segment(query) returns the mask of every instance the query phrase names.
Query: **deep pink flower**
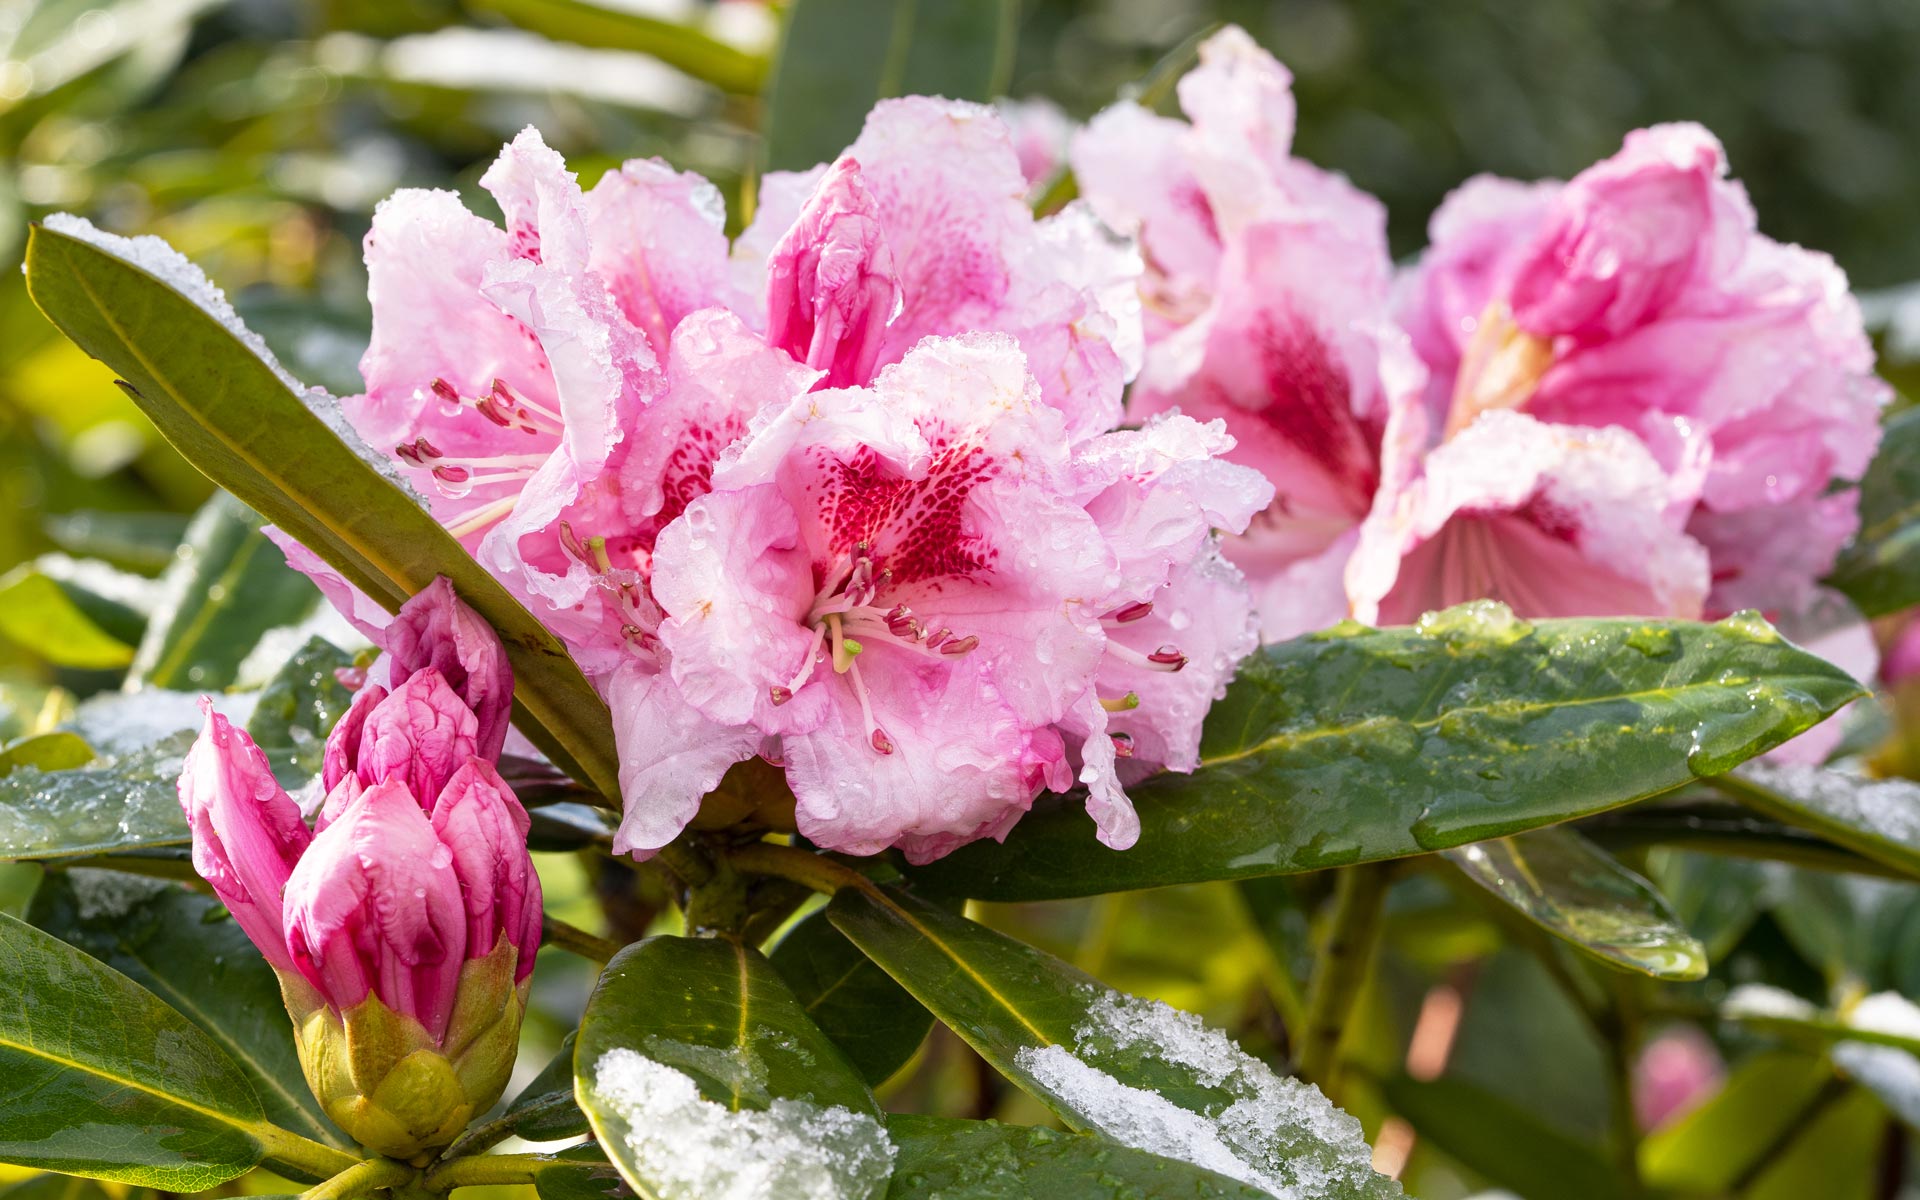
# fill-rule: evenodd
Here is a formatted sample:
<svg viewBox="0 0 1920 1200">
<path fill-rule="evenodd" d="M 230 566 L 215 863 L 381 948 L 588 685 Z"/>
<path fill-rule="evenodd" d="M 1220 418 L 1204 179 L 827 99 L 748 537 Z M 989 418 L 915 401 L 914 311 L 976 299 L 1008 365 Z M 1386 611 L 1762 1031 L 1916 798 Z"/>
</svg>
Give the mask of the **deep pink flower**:
<svg viewBox="0 0 1920 1200">
<path fill-rule="evenodd" d="M 1746 606 L 1786 613 L 1802 610 L 1856 523 L 1854 494 L 1831 486 L 1860 476 L 1878 441 L 1878 411 L 1888 392 L 1872 374 L 1873 355 L 1842 273 L 1824 256 L 1759 235 L 1744 191 L 1729 179 L 1722 148 L 1705 129 L 1684 123 L 1635 131 L 1619 153 L 1564 184 L 1521 185 L 1494 179 L 1475 179 L 1454 194 L 1434 217 L 1431 248 L 1400 286 L 1399 313 L 1432 372 L 1429 406 L 1437 436 L 1454 435 L 1491 410 L 1519 409 L 1545 422 L 1626 430 L 1642 442 L 1668 479 L 1665 509 L 1710 558 L 1711 588 L 1700 610 L 1711 616 Z"/>
<path fill-rule="evenodd" d="M 384 647 L 390 656 L 390 680 L 393 687 L 403 686 L 415 672 L 432 669 L 474 714 L 476 753 L 490 761 L 498 758 L 510 724 L 513 681 L 511 666 L 494 628 L 456 598 L 450 581 L 438 575 L 428 587 L 403 605 L 385 631 Z"/>
<path fill-rule="evenodd" d="M 291 872 L 312 839 L 297 806 L 276 781 L 264 755 L 244 731 L 236 729 L 203 698 L 204 728 L 186 757 L 178 790 L 193 836 L 193 864 L 269 962 L 283 971 L 292 965 L 282 928 L 282 896 Z"/>
<path fill-rule="evenodd" d="M 316 833 L 309 833 L 297 807 L 278 785 L 256 745 L 207 705 L 208 724 L 188 755 L 179 794 L 193 830 L 195 863 L 269 961 L 283 972 L 298 973 L 335 1012 L 351 1009 L 371 992 L 396 1013 L 413 1017 L 434 1040 L 446 1035 L 464 962 L 493 955 L 504 943 L 514 955 L 511 984 L 530 974 L 540 935 L 540 888 L 526 848 L 527 816 L 476 739 L 477 714 L 431 662 L 455 666 L 476 703 L 504 712 L 511 701 L 511 677 L 496 635 L 454 596 L 443 580 L 409 602 L 388 630 L 396 676 L 413 663 L 391 693 L 376 683 L 365 686 L 329 737 L 322 781 L 329 794 Z"/>
</svg>

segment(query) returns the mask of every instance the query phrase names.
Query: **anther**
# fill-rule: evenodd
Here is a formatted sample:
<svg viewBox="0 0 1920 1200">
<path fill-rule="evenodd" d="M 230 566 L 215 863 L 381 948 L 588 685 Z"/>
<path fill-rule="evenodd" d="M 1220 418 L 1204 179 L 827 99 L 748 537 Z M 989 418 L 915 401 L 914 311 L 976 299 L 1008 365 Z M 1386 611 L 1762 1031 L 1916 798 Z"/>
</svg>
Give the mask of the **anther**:
<svg viewBox="0 0 1920 1200">
<path fill-rule="evenodd" d="M 1134 740 L 1131 734 L 1124 732 L 1114 732 L 1109 735 L 1112 742 L 1115 755 L 1120 758 L 1131 758 L 1134 754 Z"/>
<path fill-rule="evenodd" d="M 976 648 L 980 640 L 977 635 L 968 635 L 964 637 L 950 640 L 939 646 L 939 652 L 945 655 L 957 657 L 966 655 Z"/>
<path fill-rule="evenodd" d="M 1118 623 L 1129 623 L 1145 618 L 1153 611 L 1153 601 L 1142 601 L 1132 603 L 1122 607 L 1111 615 L 1111 619 Z"/>
</svg>

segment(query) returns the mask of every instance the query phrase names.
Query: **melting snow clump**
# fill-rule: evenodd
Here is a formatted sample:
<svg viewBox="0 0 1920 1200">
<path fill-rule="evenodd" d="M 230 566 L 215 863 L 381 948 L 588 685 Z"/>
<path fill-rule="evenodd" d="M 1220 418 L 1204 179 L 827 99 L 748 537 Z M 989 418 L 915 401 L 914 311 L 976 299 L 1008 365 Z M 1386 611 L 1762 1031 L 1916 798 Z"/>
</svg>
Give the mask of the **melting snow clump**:
<svg viewBox="0 0 1920 1200">
<path fill-rule="evenodd" d="M 1847 1013 L 1847 1023 L 1855 1028 L 1920 1041 L 1920 1007 L 1895 992 L 1880 992 L 1864 997 Z"/>
<path fill-rule="evenodd" d="M 619 1048 L 602 1055 L 595 1065 L 593 1091 L 627 1127 L 619 1133 L 637 1171 L 663 1194 L 698 1195 L 716 1200 L 867 1200 L 885 1190 L 896 1151 L 878 1119 L 843 1107 L 824 1107 L 778 1098 L 764 1111 L 733 1111 L 703 1098 L 691 1077 L 628 1048 Z"/>
<path fill-rule="evenodd" d="M 1920 783 L 1904 779 L 1875 780 L 1824 767 L 1810 765 L 1755 762 L 1744 765 L 1737 774 L 1821 811 L 1839 822 L 1864 828 L 1888 839 L 1910 846 L 1920 844 Z"/>
<path fill-rule="evenodd" d="M 1315 1086 L 1280 1076 L 1193 1015 L 1154 1002 L 1091 988 L 1088 1018 L 1075 1028 L 1075 1045 L 1020 1049 L 1015 1062 L 1095 1129 L 1127 1145 L 1191 1163 L 1265 1190 L 1280 1200 L 1308 1200 L 1347 1195 L 1398 1195 L 1398 1188 L 1374 1174 L 1360 1122 L 1332 1105 Z M 1219 1094 L 1198 1110 L 1184 1108 L 1158 1094 L 1123 1083 L 1104 1067 L 1137 1067 L 1151 1064 L 1183 1068 L 1199 1086 Z"/>
<path fill-rule="evenodd" d="M 1723 1015 L 1736 1019 L 1776 1019 L 1802 1021 L 1817 1017 L 1818 1009 L 1807 1000 L 1783 989 L 1761 984 L 1743 984 L 1731 989 L 1720 1005 Z"/>
</svg>

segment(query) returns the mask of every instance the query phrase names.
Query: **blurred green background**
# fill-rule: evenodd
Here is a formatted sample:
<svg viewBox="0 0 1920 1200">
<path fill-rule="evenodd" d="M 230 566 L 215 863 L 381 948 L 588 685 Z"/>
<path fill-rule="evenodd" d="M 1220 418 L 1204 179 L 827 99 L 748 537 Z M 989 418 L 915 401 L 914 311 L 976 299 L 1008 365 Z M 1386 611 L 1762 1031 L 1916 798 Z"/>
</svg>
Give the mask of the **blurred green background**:
<svg viewBox="0 0 1920 1200">
<path fill-rule="evenodd" d="M 474 183 L 503 140 L 532 122 L 589 182 L 619 159 L 656 154 L 715 179 L 741 222 L 740 200 L 761 159 L 762 95 L 780 22 L 777 5 L 657 0 L 0 0 L 0 742 L 56 723 L 89 694 L 119 687 L 151 618 L 166 605 L 161 577 L 210 486 L 165 446 L 111 382 L 31 309 L 17 269 L 27 221 L 50 210 L 73 210 L 120 234 L 159 234 L 205 267 L 296 375 L 351 392 L 368 321 L 358 247 L 376 200 L 400 185 L 454 187 L 489 212 Z M 1863 289 L 1890 289 L 1920 275 L 1920 4 L 1912 0 L 1221 0 L 1024 0 L 1001 76 L 1007 96 L 1051 98 L 1077 119 L 1185 64 L 1194 35 L 1220 21 L 1238 21 L 1295 70 L 1299 153 L 1347 173 L 1389 203 L 1395 254 L 1416 253 L 1433 206 L 1471 173 L 1566 176 L 1612 151 L 1631 127 L 1697 118 L 1720 134 L 1769 234 L 1831 251 Z M 1910 888 L 1791 868 L 1658 851 L 1631 857 L 1666 890 L 1715 960 L 1709 983 L 1667 988 L 1593 972 L 1527 940 L 1484 903 L 1422 875 L 1396 885 L 1362 1055 L 1375 1081 L 1352 1100 L 1374 1136 L 1389 1108 L 1427 1113 L 1406 1179 L 1429 1200 L 1469 1194 L 1488 1181 L 1482 1154 L 1530 1146 L 1554 1197 L 1610 1194 L 1582 1183 L 1593 1144 L 1619 1115 L 1627 1071 L 1608 1046 L 1642 1044 L 1718 1001 L 1730 983 L 1765 981 L 1821 1001 L 1882 987 L 1920 995 L 1920 897 Z M 1282 1054 L 1326 880 L 1309 877 L 1114 896 L 1082 904 L 990 907 L 984 914 L 1115 984 L 1201 1013 L 1258 1052 Z M 1754 1197 L 1881 1196 L 1882 1160 L 1909 1152 L 1864 1091 L 1823 1092 L 1818 1059 L 1732 1034 L 1711 1052 L 1736 1072 L 1717 1107 L 1647 1143 L 1661 1179 L 1718 1170 Z M 542 855 L 557 916 L 624 939 L 669 912 L 657 878 L 588 856 Z M 884 1096 L 896 1108 L 1035 1121 L 1043 1115 L 950 1036 L 939 1034 Z M 522 1074 L 540 1067 L 583 1002 L 592 972 L 578 960 L 547 953 Z M 1425 1007 L 1446 994 L 1473 998 L 1451 1031 L 1440 1092 L 1408 1090 L 1403 1054 Z M 1567 991 L 1615 988 L 1595 1008 L 1634 1025 L 1608 1043 Z M 47 658 L 47 620 L 67 621 L 60 662 Z M 0 876 L 0 909 L 20 902 L 18 876 Z M 243 663 L 207 686 L 247 681 Z"/>
</svg>

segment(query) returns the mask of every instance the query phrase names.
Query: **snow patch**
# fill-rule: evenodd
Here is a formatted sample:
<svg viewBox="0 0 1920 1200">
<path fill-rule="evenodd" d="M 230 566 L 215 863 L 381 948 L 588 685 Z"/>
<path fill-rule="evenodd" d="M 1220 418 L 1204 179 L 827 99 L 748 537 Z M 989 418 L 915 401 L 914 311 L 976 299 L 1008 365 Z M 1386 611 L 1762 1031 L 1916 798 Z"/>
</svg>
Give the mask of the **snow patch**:
<svg viewBox="0 0 1920 1200">
<path fill-rule="evenodd" d="M 1815 1005 L 1801 997 L 1780 988 L 1758 984 L 1742 984 L 1730 990 L 1721 1005 L 1722 1015 L 1735 1019 L 1771 1019 L 1795 1021 L 1818 1020 L 1819 1012 Z"/>
<path fill-rule="evenodd" d="M 628 1048 L 617 1048 L 601 1056 L 594 1065 L 593 1091 L 627 1126 L 620 1133 L 637 1171 L 665 1195 L 697 1195 L 715 1200 L 866 1200 L 881 1193 L 890 1178 L 895 1149 L 878 1119 L 843 1107 L 824 1107 L 787 1099 L 774 1099 L 765 1111 L 733 1111 L 703 1098 L 691 1077 Z"/>
<path fill-rule="evenodd" d="M 1088 1018 L 1075 1028 L 1073 1050 L 1061 1045 L 1018 1050 L 1015 1063 L 1093 1128 L 1123 1144 L 1200 1166 L 1264 1190 L 1280 1200 L 1315 1200 L 1380 1187 L 1359 1120 L 1334 1107 L 1315 1086 L 1279 1075 L 1193 1015 L 1159 1003 L 1090 988 Z M 1222 1094 L 1199 1111 L 1178 1106 L 1160 1094 L 1124 1084 L 1102 1067 L 1121 1064 L 1174 1066 L 1186 1070 L 1196 1085 Z"/>
<path fill-rule="evenodd" d="M 1748 764 L 1735 774 L 1762 787 L 1776 791 L 1839 822 L 1858 827 L 1908 847 L 1920 846 L 1920 783 L 1903 779 L 1877 780 L 1813 765 L 1758 762 Z"/>
<path fill-rule="evenodd" d="M 199 708 L 200 693 L 151 688 L 129 693 L 103 693 L 80 703 L 68 727 L 79 735 L 99 754 L 120 755 L 142 750 L 181 730 L 199 730 L 205 719 Z M 237 726 L 244 727 L 257 703 L 258 693 L 215 693 L 210 696 L 216 710 Z"/>
<path fill-rule="evenodd" d="M 124 917 L 140 904 L 168 889 L 169 885 L 160 880 L 113 870 L 89 868 L 71 868 L 66 873 L 75 899 L 78 917 L 85 922 Z"/>
<path fill-rule="evenodd" d="M 1857 1029 L 1920 1041 L 1920 1007 L 1895 992 L 1880 992 L 1864 997 L 1847 1013 L 1847 1023 Z"/>
</svg>

